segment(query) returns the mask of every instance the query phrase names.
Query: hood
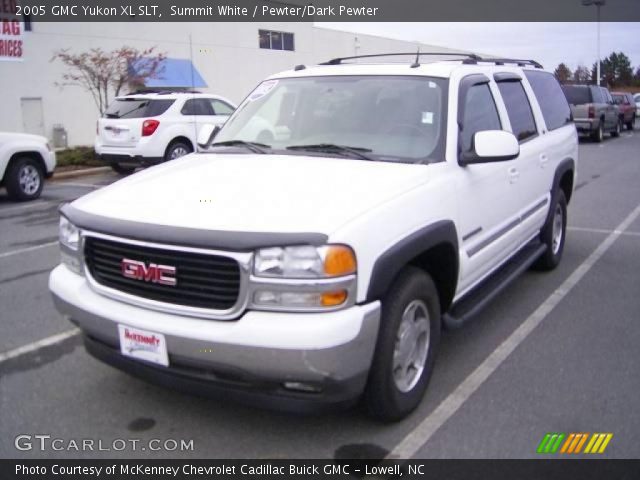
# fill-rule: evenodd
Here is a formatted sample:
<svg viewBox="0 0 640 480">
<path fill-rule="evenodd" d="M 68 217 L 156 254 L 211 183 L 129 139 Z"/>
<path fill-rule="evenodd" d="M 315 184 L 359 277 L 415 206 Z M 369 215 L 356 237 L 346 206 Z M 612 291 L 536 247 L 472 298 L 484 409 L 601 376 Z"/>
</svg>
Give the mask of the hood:
<svg viewBox="0 0 640 480">
<path fill-rule="evenodd" d="M 303 231 L 329 234 L 344 224 L 396 196 L 426 181 L 428 168 L 424 165 L 399 164 L 334 158 L 284 155 L 193 154 L 174 161 L 153 167 L 80 198 L 73 203 L 74 207 L 91 214 L 145 223 L 211 230 L 290 233 Z"/>
<path fill-rule="evenodd" d="M 48 140 L 42 136 L 31 134 L 8 132 L 0 132 L 0 144 L 7 142 L 34 142 L 39 143 L 46 144 Z"/>
</svg>

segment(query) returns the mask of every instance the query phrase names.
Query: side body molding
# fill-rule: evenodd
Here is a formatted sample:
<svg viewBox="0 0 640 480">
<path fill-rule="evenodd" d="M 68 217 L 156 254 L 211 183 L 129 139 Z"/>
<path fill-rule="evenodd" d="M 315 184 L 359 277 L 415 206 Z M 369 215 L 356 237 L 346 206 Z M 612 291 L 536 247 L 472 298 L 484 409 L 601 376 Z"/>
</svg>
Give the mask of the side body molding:
<svg viewBox="0 0 640 480">
<path fill-rule="evenodd" d="M 459 271 L 458 244 L 457 232 L 454 223 L 449 220 L 443 220 L 422 228 L 406 237 L 384 252 L 375 262 L 368 288 L 366 302 L 373 301 L 382 297 L 402 268 L 414 259 L 434 247 L 443 246 L 450 247 L 454 253 L 452 260 L 456 264 L 451 266 L 455 272 L 455 278 L 454 285 L 450 286 L 450 290 L 455 291 Z"/>
</svg>

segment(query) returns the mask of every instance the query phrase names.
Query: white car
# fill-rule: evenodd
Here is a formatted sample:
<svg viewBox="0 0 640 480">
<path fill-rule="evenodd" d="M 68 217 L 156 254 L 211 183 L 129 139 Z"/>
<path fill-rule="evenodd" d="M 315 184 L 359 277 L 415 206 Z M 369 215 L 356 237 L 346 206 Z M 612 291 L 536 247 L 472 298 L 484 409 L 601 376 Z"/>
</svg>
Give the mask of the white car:
<svg viewBox="0 0 640 480">
<path fill-rule="evenodd" d="M 44 185 L 44 179 L 52 176 L 56 165 L 56 155 L 45 137 L 28 134 L 4 132 L 0 132 L 0 185 L 5 187 L 10 197 L 14 200 L 23 201 L 37 199 L 40 195 Z"/>
<path fill-rule="evenodd" d="M 51 274 L 49 286 L 58 309 L 82 330 L 88 352 L 119 368 L 157 382 L 203 393 L 225 391 L 224 396 L 277 407 L 306 409 L 353 402 L 363 397 L 372 415 L 387 420 L 400 420 L 419 405 L 433 371 L 441 328 L 463 325 L 530 265 L 548 271 L 560 263 L 566 238 L 567 206 L 573 194 L 578 160 L 578 139 L 568 103 L 555 77 L 534 62 L 467 56 L 463 60 L 418 64 L 414 55 L 401 64 L 355 64 L 346 58 L 281 73 L 261 82 L 214 137 L 208 140 L 209 153 L 190 155 L 120 181 L 63 206 L 60 224 L 62 263 Z"/>
<path fill-rule="evenodd" d="M 117 173 L 130 174 L 139 166 L 147 166 L 178 158 L 196 150 L 196 140 L 199 128 L 204 124 L 222 125 L 235 109 L 235 105 L 225 98 L 214 95 L 191 92 L 158 92 L 154 93 L 133 94 L 116 98 L 97 122 L 97 133 L 94 146 L 97 157 L 110 164 Z"/>
<path fill-rule="evenodd" d="M 637 93 L 633 95 L 634 101 L 636 105 L 637 109 L 636 110 L 636 117 L 640 117 L 640 93 Z"/>
</svg>

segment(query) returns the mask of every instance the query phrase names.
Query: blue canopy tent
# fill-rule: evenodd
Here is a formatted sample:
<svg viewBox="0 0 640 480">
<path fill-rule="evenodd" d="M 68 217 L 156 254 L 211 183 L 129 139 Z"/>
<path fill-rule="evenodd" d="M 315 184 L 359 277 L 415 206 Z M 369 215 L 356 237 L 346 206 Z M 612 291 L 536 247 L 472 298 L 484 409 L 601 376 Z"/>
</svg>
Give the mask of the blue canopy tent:
<svg viewBox="0 0 640 480">
<path fill-rule="evenodd" d="M 160 62 L 156 78 L 148 78 L 144 79 L 144 87 L 152 89 L 162 88 L 167 89 L 204 88 L 208 86 L 191 61 L 187 59 L 181 59 L 167 58 Z M 143 58 L 129 65 L 129 73 L 135 75 L 146 70 L 145 66 L 149 59 Z"/>
</svg>

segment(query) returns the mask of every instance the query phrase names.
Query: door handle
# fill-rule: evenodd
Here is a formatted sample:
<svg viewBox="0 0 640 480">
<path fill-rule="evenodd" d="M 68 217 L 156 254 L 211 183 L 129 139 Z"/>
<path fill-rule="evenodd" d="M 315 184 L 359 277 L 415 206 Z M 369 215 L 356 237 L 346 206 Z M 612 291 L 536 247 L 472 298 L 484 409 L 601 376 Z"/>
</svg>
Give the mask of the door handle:
<svg viewBox="0 0 640 480">
<path fill-rule="evenodd" d="M 508 170 L 508 174 L 510 183 L 514 183 L 518 181 L 520 174 L 516 167 L 512 167 Z"/>
<path fill-rule="evenodd" d="M 539 157 L 539 161 L 541 168 L 545 168 L 546 164 L 547 164 L 549 159 L 547 155 L 545 154 L 541 154 Z"/>
</svg>

